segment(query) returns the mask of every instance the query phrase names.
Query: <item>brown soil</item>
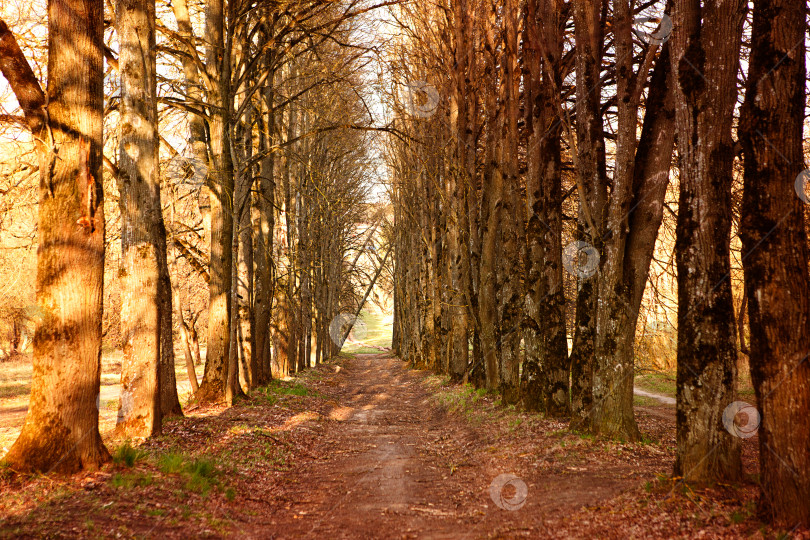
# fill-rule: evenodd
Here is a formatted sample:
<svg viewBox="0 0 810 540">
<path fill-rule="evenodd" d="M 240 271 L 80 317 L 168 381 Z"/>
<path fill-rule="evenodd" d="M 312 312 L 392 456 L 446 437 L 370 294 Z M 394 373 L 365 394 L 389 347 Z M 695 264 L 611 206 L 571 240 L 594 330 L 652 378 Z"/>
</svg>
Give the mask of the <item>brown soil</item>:
<svg viewBox="0 0 810 540">
<path fill-rule="evenodd" d="M 206 409 L 167 424 L 164 435 L 149 441 L 140 447 L 151 456 L 130 468 L 112 465 L 99 472 L 64 478 L 0 477 L 0 536 L 133 537 L 166 538 L 213 537 L 276 538 L 527 538 L 738 537 L 777 534 L 756 521 L 754 485 L 722 486 L 696 491 L 668 478 L 673 463 L 674 425 L 672 409 L 653 407 L 637 408 L 637 417 L 647 443 L 625 444 L 580 436 L 567 430 L 566 423 L 499 407 L 492 398 L 407 368 L 400 360 L 385 354 L 366 354 L 311 370 L 302 379 L 311 395 L 269 398 L 261 391 L 232 409 Z M 220 471 L 210 491 L 196 491 L 182 475 L 163 472 L 155 463 L 168 451 L 214 459 Z M 489 491 L 494 480 L 503 473 L 514 474 L 528 489 L 522 499 L 516 485 L 506 485 L 498 499 L 524 504 L 517 510 L 499 508 Z M 131 485 L 120 486 L 125 475 L 138 476 Z M 750 466 L 752 441 L 744 441 Z"/>
<path fill-rule="evenodd" d="M 570 470 L 586 472 L 586 467 L 569 467 L 544 460 L 540 462 L 511 454 L 514 444 L 482 426 L 470 426 L 433 401 L 422 382 L 424 374 L 405 369 L 402 361 L 382 354 L 361 355 L 338 373 L 335 396 L 342 405 L 340 413 L 346 420 L 335 426 L 331 433 L 333 454 L 327 459 L 307 463 L 284 497 L 292 502 L 290 509 L 275 516 L 269 523 L 250 530 L 250 534 L 258 536 L 263 528 L 279 531 L 279 537 L 310 536 L 324 538 L 480 538 L 494 533 L 535 535 L 546 530 L 544 519 L 547 514 L 566 514 L 581 507 L 597 503 L 638 484 L 630 464 L 612 467 L 590 475 L 570 474 Z M 525 481 L 529 490 L 525 505 L 518 511 L 503 510 L 495 505 L 489 494 L 489 484 L 501 473 L 514 473 Z"/>
</svg>

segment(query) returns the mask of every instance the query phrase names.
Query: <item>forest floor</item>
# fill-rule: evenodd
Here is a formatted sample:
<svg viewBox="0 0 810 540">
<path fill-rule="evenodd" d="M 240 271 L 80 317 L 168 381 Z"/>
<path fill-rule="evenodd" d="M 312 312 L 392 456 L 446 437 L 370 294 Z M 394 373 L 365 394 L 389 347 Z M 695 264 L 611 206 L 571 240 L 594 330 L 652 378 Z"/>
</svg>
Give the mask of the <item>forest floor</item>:
<svg viewBox="0 0 810 540">
<path fill-rule="evenodd" d="M 190 409 L 185 417 L 166 420 L 163 434 L 134 447 L 122 441 L 108 441 L 116 460 L 99 471 L 68 476 L 23 476 L 0 470 L 0 537 L 68 537 L 179 538 L 202 537 L 287 538 L 589 538 L 752 537 L 759 538 L 810 537 L 809 531 L 777 531 L 763 525 L 755 516 L 755 483 L 696 489 L 670 478 L 674 455 L 674 409 L 665 405 L 636 406 L 636 413 L 644 438 L 642 443 L 620 443 L 571 432 L 566 423 L 500 406 L 492 395 L 413 369 L 386 353 L 343 356 L 288 381 L 275 381 L 232 408 Z M 746 473 L 756 474 L 756 437 L 742 441 Z"/>
</svg>

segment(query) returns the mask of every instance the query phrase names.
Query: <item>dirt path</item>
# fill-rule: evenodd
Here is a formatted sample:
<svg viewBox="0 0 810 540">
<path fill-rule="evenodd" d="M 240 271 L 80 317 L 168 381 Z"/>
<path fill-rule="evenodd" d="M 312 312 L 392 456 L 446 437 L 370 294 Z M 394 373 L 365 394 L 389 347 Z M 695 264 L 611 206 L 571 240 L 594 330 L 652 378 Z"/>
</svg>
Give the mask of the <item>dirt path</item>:
<svg viewBox="0 0 810 540">
<path fill-rule="evenodd" d="M 429 532 L 430 538 L 459 538 L 458 519 L 470 510 L 464 503 L 464 490 L 451 475 L 451 466 L 442 459 L 441 444 L 452 436 L 457 444 L 463 444 L 463 434 L 449 431 L 445 412 L 431 403 L 417 376 L 404 370 L 401 362 L 387 355 L 360 355 L 337 374 L 339 406 L 332 417 L 341 421 L 330 433 L 331 454 L 327 459 L 310 463 L 299 472 L 296 484 L 286 498 L 293 501 L 292 514 L 278 516 L 272 524 L 280 537 L 304 534 L 325 538 L 348 537 L 406 537 Z"/>
<path fill-rule="evenodd" d="M 483 425 L 478 429 L 452 416 L 429 395 L 422 381 L 424 374 L 406 369 L 401 361 L 384 354 L 359 356 L 338 371 L 334 396 L 339 404 L 329 416 L 339 421 L 330 430 L 326 458 L 301 464 L 282 498 L 291 503 L 261 526 L 247 526 L 242 532 L 251 537 L 269 536 L 280 538 L 306 536 L 321 538 L 478 538 L 496 535 L 533 537 L 549 533 L 547 520 L 563 517 L 584 506 L 593 505 L 639 483 L 632 466 L 608 464 L 593 474 L 584 457 L 559 464 L 547 447 L 538 464 L 532 446 L 519 447 Z M 515 473 L 519 480 L 503 489 L 500 496 L 517 510 L 500 509 L 490 494 L 490 486 L 499 474 Z M 520 481 L 526 485 L 525 498 L 518 492 Z"/>
<path fill-rule="evenodd" d="M 636 395 L 651 398 L 663 404 L 672 406 L 676 405 L 676 399 L 671 397 L 646 391 L 635 386 L 634 391 L 634 395 Z"/>
</svg>

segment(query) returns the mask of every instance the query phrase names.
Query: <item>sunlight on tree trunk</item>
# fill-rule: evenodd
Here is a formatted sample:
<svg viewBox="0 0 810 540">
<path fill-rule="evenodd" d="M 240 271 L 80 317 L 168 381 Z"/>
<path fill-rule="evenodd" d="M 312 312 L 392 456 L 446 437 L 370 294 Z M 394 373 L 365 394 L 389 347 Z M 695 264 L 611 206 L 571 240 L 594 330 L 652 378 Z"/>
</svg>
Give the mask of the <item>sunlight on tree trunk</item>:
<svg viewBox="0 0 810 540">
<path fill-rule="evenodd" d="M 50 0 L 48 6 L 49 36 L 47 117 L 43 120 L 44 97 L 34 76 L 21 54 L 17 55 L 15 67 L 24 71 L 9 75 L 7 60 L 3 60 L 2 71 L 11 82 L 38 141 L 37 149 L 40 160 L 39 214 L 37 268 L 37 314 L 33 361 L 34 368 L 28 414 L 19 437 L 4 459 L 13 469 L 68 472 L 98 467 L 110 457 L 98 432 L 98 405 L 100 382 L 105 219 L 102 206 L 103 198 L 101 163 L 103 94 L 103 3 L 99 0 Z M 2 35 L 3 59 L 9 46 L 9 35 Z"/>
<path fill-rule="evenodd" d="M 124 346 L 121 380 L 122 387 L 118 413 L 117 430 L 124 436 L 132 438 L 148 437 L 161 432 L 160 372 L 161 354 L 161 310 L 164 306 L 159 294 L 160 284 L 159 258 L 162 254 L 165 262 L 165 235 L 159 235 L 163 230 L 158 171 L 157 108 L 154 22 L 155 18 L 154 0 L 116 0 L 116 23 L 120 42 L 119 67 L 121 75 L 121 130 L 118 184 L 120 196 L 119 203 L 122 219 L 121 247 L 122 331 Z"/>
</svg>

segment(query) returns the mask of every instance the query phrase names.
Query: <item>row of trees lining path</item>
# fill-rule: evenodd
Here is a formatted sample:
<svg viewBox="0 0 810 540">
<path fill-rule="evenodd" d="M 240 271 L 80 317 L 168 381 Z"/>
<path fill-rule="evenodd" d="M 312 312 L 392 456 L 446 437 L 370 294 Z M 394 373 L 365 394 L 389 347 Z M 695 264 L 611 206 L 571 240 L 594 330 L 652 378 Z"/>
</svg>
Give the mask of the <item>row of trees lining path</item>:
<svg viewBox="0 0 810 540">
<path fill-rule="evenodd" d="M 33 169 L 39 172 L 35 330 L 31 400 L 22 432 L 4 459 L 16 471 L 70 472 L 95 469 L 111 457 L 99 434 L 98 411 L 102 342 L 112 316 L 119 327 L 123 357 L 117 434 L 140 440 L 160 433 L 164 417 L 182 415 L 176 385 L 173 321 L 179 319 L 191 386 L 200 405 L 229 404 L 251 389 L 334 357 L 345 339 L 333 339 L 331 325 L 344 312 L 357 313 L 389 260 L 379 238 L 387 220 L 381 206 L 369 203 L 372 165 L 368 152 L 371 118 L 361 89 L 368 46 L 350 44 L 360 17 L 381 5 L 313 0 L 280 5 L 240 0 L 174 1 L 167 7 L 148 0 L 49 0 L 47 47 L 18 40 L 8 23 L 0 19 L 0 68 L 19 102 L 22 115 L 2 115 L 3 125 L 27 129 L 35 153 Z M 207 326 L 205 368 L 202 382 L 197 381 L 193 361 L 200 358 L 195 324 L 203 308 Z M 47 63 L 47 83 L 44 89 L 23 49 Z M 112 280 L 105 276 L 105 255 L 118 253 L 120 264 Z M 207 294 L 196 314 L 191 305 L 195 287 Z M 112 290 L 121 300 L 110 309 L 108 302 Z M 104 205 L 109 194 L 117 195 L 117 205 Z"/>
<path fill-rule="evenodd" d="M 375 220 L 361 213 L 369 176 L 368 131 L 390 131 L 385 153 L 395 225 L 387 233 L 394 259 L 395 317 L 393 347 L 408 362 L 499 393 L 503 402 L 569 420 L 574 429 L 631 441 L 641 438 L 632 407 L 636 323 L 677 154 L 678 401 L 675 476 L 691 483 L 741 479 L 740 443 L 724 426 L 723 413 L 734 400 L 741 320 L 734 311 L 730 254 L 733 226 L 742 241 L 751 370 L 762 422 L 759 434 L 763 508 L 776 524 L 810 524 L 810 366 L 804 336 L 810 324 L 807 237 L 803 203 L 806 3 L 799 0 L 758 0 L 749 15 L 746 2 L 683 0 L 640 6 L 628 1 L 459 0 L 446 4 L 326 2 L 313 0 L 280 4 L 218 0 L 204 1 L 203 34 L 197 35 L 184 0 L 172 2 L 173 27 L 159 25 L 154 0 L 118 0 L 106 14 L 103 0 L 48 0 L 47 88 L 43 88 L 7 24 L 0 20 L 0 68 L 16 95 L 24 116 L 9 119 L 29 129 L 37 157 L 39 180 L 36 329 L 31 403 L 21 435 L 5 459 L 15 470 L 66 471 L 96 468 L 110 457 L 97 430 L 107 234 L 105 176 L 116 184 L 120 217 L 122 366 L 121 433 L 134 438 L 158 434 L 164 416 L 182 413 L 174 379 L 170 247 L 207 283 L 207 358 L 196 398 L 203 403 L 231 403 L 248 389 L 330 357 L 340 348 L 329 335 L 330 324 L 343 309 L 358 310 L 357 269 L 346 260 L 351 246 L 365 241 L 356 224 Z M 205 170 L 195 195 L 199 227 L 167 229 L 160 172 L 160 104 L 184 114 L 194 163 Z M 400 4 L 392 12 L 398 33 L 383 57 L 387 78 L 411 93 L 410 102 L 391 96 L 392 126 L 374 127 L 361 94 L 363 47 L 352 43 L 355 18 L 385 4 Z M 157 49 L 174 59 L 179 77 L 160 97 Z M 105 61 L 118 74 L 115 107 L 105 105 Z M 105 121 L 115 113 L 117 159 L 105 157 Z M 652 7 L 660 12 L 650 31 L 639 30 L 639 19 Z M 105 43 L 105 27 L 115 28 L 116 50 Z M 575 291 L 566 291 L 565 267 L 575 276 Z M 566 319 L 567 298 L 575 306 L 573 327 Z M 743 183 L 741 201 L 732 196 L 739 177 Z"/>
<path fill-rule="evenodd" d="M 634 344 L 641 303 L 658 234 L 666 211 L 676 216 L 677 324 L 677 453 L 674 475 L 690 483 L 741 480 L 740 441 L 723 424 L 734 401 L 739 349 L 748 353 L 761 423 L 759 434 L 763 512 L 782 524 L 810 523 L 810 351 L 803 337 L 810 323 L 810 296 L 804 186 L 805 68 L 806 3 L 802 0 L 756 0 L 752 9 L 743 1 L 596 2 L 589 0 L 457 0 L 445 5 L 413 5 L 401 19 L 398 58 L 390 73 L 404 84 L 420 81 L 443 99 L 432 99 L 433 115 L 402 113 L 398 126 L 408 135 L 392 142 L 388 152 L 396 217 L 394 350 L 411 363 L 499 393 L 503 402 L 569 419 L 572 428 L 628 441 L 641 438 L 633 412 Z M 730 255 L 733 228 L 742 240 L 743 307 L 735 314 Z M 432 92 L 423 90 L 418 113 L 426 110 Z M 672 189 L 677 193 L 676 210 L 665 201 Z"/>
</svg>

